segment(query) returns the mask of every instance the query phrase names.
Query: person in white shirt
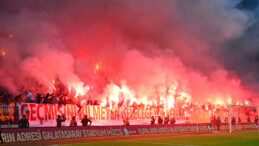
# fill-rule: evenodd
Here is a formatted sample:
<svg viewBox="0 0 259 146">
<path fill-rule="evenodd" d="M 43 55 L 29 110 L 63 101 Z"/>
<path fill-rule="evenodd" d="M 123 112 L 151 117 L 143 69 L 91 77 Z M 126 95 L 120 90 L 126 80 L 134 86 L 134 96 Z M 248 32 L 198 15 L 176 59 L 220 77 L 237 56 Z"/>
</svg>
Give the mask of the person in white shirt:
<svg viewBox="0 0 259 146">
<path fill-rule="evenodd" d="M 34 100 L 33 96 L 31 92 L 28 92 L 27 97 L 27 99 L 29 103 L 33 103 L 34 101 Z"/>
</svg>

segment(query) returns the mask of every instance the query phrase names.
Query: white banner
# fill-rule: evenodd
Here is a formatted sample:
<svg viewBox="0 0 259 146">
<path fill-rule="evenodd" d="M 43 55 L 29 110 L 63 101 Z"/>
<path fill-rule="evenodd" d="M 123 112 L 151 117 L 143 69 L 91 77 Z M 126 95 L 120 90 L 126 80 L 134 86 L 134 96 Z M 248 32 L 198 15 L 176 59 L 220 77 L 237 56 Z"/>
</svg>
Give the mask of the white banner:
<svg viewBox="0 0 259 146">
<path fill-rule="evenodd" d="M 81 125 L 81 121 L 86 114 L 90 120 L 91 119 L 94 125 L 123 125 L 123 119 L 129 118 L 130 124 L 134 125 L 143 124 L 141 125 L 150 124 L 151 115 L 152 116 L 156 117 L 160 116 L 164 119 L 165 113 L 164 109 L 155 108 L 151 107 L 146 108 L 142 107 L 134 107 L 120 108 L 110 109 L 110 107 L 104 107 L 97 105 L 86 105 L 81 107 L 81 109 L 76 105 L 71 105 L 45 104 L 25 103 L 17 104 L 18 108 L 19 116 L 20 119 L 24 115 L 26 115 L 31 127 L 37 127 L 44 126 L 42 127 L 51 126 L 56 126 L 57 115 L 65 115 L 66 117 L 65 126 L 69 126 L 70 121 L 73 116 L 75 116 L 77 121 L 78 125 Z M 167 115 L 172 118 L 174 114 L 172 111 L 167 111 Z"/>
</svg>

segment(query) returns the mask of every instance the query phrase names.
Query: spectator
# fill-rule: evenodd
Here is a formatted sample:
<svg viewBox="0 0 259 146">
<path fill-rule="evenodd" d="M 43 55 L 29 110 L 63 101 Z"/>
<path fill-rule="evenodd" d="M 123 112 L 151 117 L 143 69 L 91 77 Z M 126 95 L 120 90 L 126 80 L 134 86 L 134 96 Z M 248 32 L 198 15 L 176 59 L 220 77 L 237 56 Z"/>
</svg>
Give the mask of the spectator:
<svg viewBox="0 0 259 146">
<path fill-rule="evenodd" d="M 53 103 L 54 101 L 54 93 L 53 93 L 49 95 L 50 97 L 48 103 Z"/>
<path fill-rule="evenodd" d="M 154 125 L 155 123 L 155 119 L 153 115 L 151 118 L 151 125 Z"/>
<path fill-rule="evenodd" d="M 159 116 L 158 117 L 158 124 L 162 124 L 163 123 L 163 119 Z"/>
<path fill-rule="evenodd" d="M 48 103 L 49 93 L 47 93 L 43 99 L 43 103 L 45 104 Z"/>
<path fill-rule="evenodd" d="M 216 121 L 216 116 L 212 116 L 211 119 L 212 128 L 213 126 L 214 128 Z"/>
<path fill-rule="evenodd" d="M 31 92 L 28 92 L 27 97 L 27 102 L 32 103 L 34 102 L 34 100 L 33 96 Z"/>
<path fill-rule="evenodd" d="M 1 124 L 0 127 L 0 139 L 2 144 L 3 144 L 3 140 L 1 134 Z"/>
<path fill-rule="evenodd" d="M 8 93 L 5 91 L 4 90 L 2 102 L 5 103 L 7 103 L 8 99 Z"/>
<path fill-rule="evenodd" d="M 59 97 L 55 96 L 53 102 L 54 104 L 58 104 L 58 98 Z"/>
<path fill-rule="evenodd" d="M 88 122 L 89 122 L 91 126 L 92 122 L 91 120 L 87 118 L 87 115 L 85 115 L 85 117 L 81 122 L 83 127 L 84 126 L 88 126 Z"/>
<path fill-rule="evenodd" d="M 227 123 L 229 122 L 228 117 L 225 117 L 224 122 Z"/>
<path fill-rule="evenodd" d="M 24 114 L 22 119 L 20 119 L 19 124 L 18 123 L 19 128 L 29 128 L 29 123 L 27 119 L 26 118 L 26 114 L 25 116 Z"/>
<path fill-rule="evenodd" d="M 97 100 L 95 100 L 93 104 L 94 105 L 99 105 Z"/>
<path fill-rule="evenodd" d="M 232 121 L 232 125 L 235 125 L 236 123 L 236 119 L 237 118 L 233 117 L 231 123 Z"/>
<path fill-rule="evenodd" d="M 90 96 L 87 102 L 87 105 L 92 105 L 92 101 Z"/>
<path fill-rule="evenodd" d="M 255 118 L 255 123 L 258 127 L 258 114 Z"/>
<path fill-rule="evenodd" d="M 71 122 L 70 123 L 70 127 L 76 127 L 77 126 L 77 122 L 75 118 L 75 116 L 73 116 Z"/>
<path fill-rule="evenodd" d="M 20 94 L 16 96 L 15 95 L 14 100 L 16 102 L 21 103 L 22 99 L 22 94 Z"/>
<path fill-rule="evenodd" d="M 65 121 L 66 119 L 67 118 L 61 119 L 61 116 L 59 114 L 58 117 L 56 121 L 57 121 L 57 127 L 61 127 L 63 125 L 61 123 Z"/>
<path fill-rule="evenodd" d="M 164 124 L 168 124 L 169 122 L 169 118 L 167 117 L 165 117 Z"/>
<path fill-rule="evenodd" d="M 47 93 L 45 97 L 44 98 L 43 103 L 47 104 L 48 102 L 49 104 L 49 97 L 54 95 L 54 93 L 52 94 Z"/>
<path fill-rule="evenodd" d="M 217 130 L 220 130 L 221 122 L 221 120 L 219 116 L 216 121 L 217 125 Z"/>
<path fill-rule="evenodd" d="M 59 105 L 62 105 L 63 104 L 63 100 L 64 100 L 63 96 L 60 96 L 58 102 Z"/>
<path fill-rule="evenodd" d="M 49 100 L 48 98 L 48 103 L 51 104 L 54 102 L 54 97 L 52 96 L 50 96 Z"/>
<path fill-rule="evenodd" d="M 129 121 L 127 117 L 126 120 L 123 120 L 124 123 L 122 124 L 125 126 L 129 126 Z"/>
<path fill-rule="evenodd" d="M 247 119 L 247 123 L 251 123 L 250 117 L 248 115 Z"/>
<path fill-rule="evenodd" d="M 175 124 L 176 121 L 174 117 L 170 120 L 170 124 Z"/>
<path fill-rule="evenodd" d="M 37 103 L 41 103 L 42 101 L 42 97 L 43 99 L 42 95 L 43 94 L 37 93 Z"/>
<path fill-rule="evenodd" d="M 65 126 L 65 124 L 64 124 L 66 120 L 65 114 L 64 113 L 61 119 L 62 121 L 61 122 L 61 126 Z"/>
</svg>

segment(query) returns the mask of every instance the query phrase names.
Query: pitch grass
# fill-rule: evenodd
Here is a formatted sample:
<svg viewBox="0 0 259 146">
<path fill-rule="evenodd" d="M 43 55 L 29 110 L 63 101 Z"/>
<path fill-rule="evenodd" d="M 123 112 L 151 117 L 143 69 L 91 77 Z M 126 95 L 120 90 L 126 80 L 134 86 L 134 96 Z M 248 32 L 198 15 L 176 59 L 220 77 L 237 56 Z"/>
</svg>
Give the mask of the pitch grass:
<svg viewBox="0 0 259 146">
<path fill-rule="evenodd" d="M 145 138 L 135 139 L 119 140 L 104 142 L 94 142 L 75 144 L 69 144 L 67 145 L 80 146 L 86 145 L 89 146 L 141 146 L 139 145 L 144 146 L 144 145 L 149 146 L 167 145 L 178 146 L 194 146 L 198 145 L 203 146 L 203 145 L 224 146 L 259 146 L 259 131 L 255 131 L 251 132 L 241 132 L 229 134 L 230 133 L 210 134 L 198 134 L 173 136 L 157 137 Z"/>
</svg>

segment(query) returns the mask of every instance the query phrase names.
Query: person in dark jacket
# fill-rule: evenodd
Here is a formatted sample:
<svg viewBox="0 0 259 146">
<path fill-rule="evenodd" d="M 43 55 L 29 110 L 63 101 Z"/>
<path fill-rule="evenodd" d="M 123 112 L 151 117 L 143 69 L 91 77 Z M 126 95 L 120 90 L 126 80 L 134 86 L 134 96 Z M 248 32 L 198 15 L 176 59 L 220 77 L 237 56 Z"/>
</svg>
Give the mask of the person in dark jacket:
<svg viewBox="0 0 259 146">
<path fill-rule="evenodd" d="M 41 103 L 42 101 L 42 97 L 43 99 L 42 95 L 43 94 L 37 93 L 37 103 Z"/>
<path fill-rule="evenodd" d="M 92 121 L 86 117 L 88 116 L 86 114 L 85 117 L 81 122 L 83 127 L 84 126 L 88 126 L 88 121 L 90 124 L 89 125 L 93 124 L 92 123 Z"/>
<path fill-rule="evenodd" d="M 4 90 L 2 101 L 3 103 L 7 103 L 8 97 L 8 93 L 5 91 Z"/>
<path fill-rule="evenodd" d="M 217 130 L 220 130 L 221 122 L 221 120 L 219 116 L 216 121 L 217 125 Z"/>
<path fill-rule="evenodd" d="M 67 119 L 65 118 L 61 119 L 61 116 L 59 114 L 58 117 L 56 121 L 57 121 L 57 127 L 61 127 L 61 123 L 65 121 Z"/>
<path fill-rule="evenodd" d="M 3 144 L 3 140 L 1 134 L 1 124 L 0 127 L 0 139 L 2 144 Z"/>
<path fill-rule="evenodd" d="M 44 104 L 48 103 L 49 97 L 50 96 L 48 92 L 44 98 L 43 103 L 46 103 Z"/>
<path fill-rule="evenodd" d="M 26 114 L 25 116 L 24 114 L 22 119 L 20 119 L 19 124 L 18 123 L 19 128 L 29 128 L 29 123 L 27 119 L 26 118 Z"/>
<path fill-rule="evenodd" d="M 151 125 L 154 125 L 155 123 L 155 119 L 153 115 L 151 118 Z"/>
<path fill-rule="evenodd" d="M 44 98 L 43 103 L 47 104 L 47 102 L 48 104 L 50 99 L 48 98 L 51 97 L 55 94 L 54 93 L 50 94 L 48 92 Z"/>
<path fill-rule="evenodd" d="M 159 115 L 158 120 L 158 124 L 162 124 L 163 122 L 163 120 Z"/>
<path fill-rule="evenodd" d="M 233 117 L 231 123 L 232 121 L 232 125 L 235 125 L 236 123 L 236 119 L 237 118 Z"/>
</svg>

